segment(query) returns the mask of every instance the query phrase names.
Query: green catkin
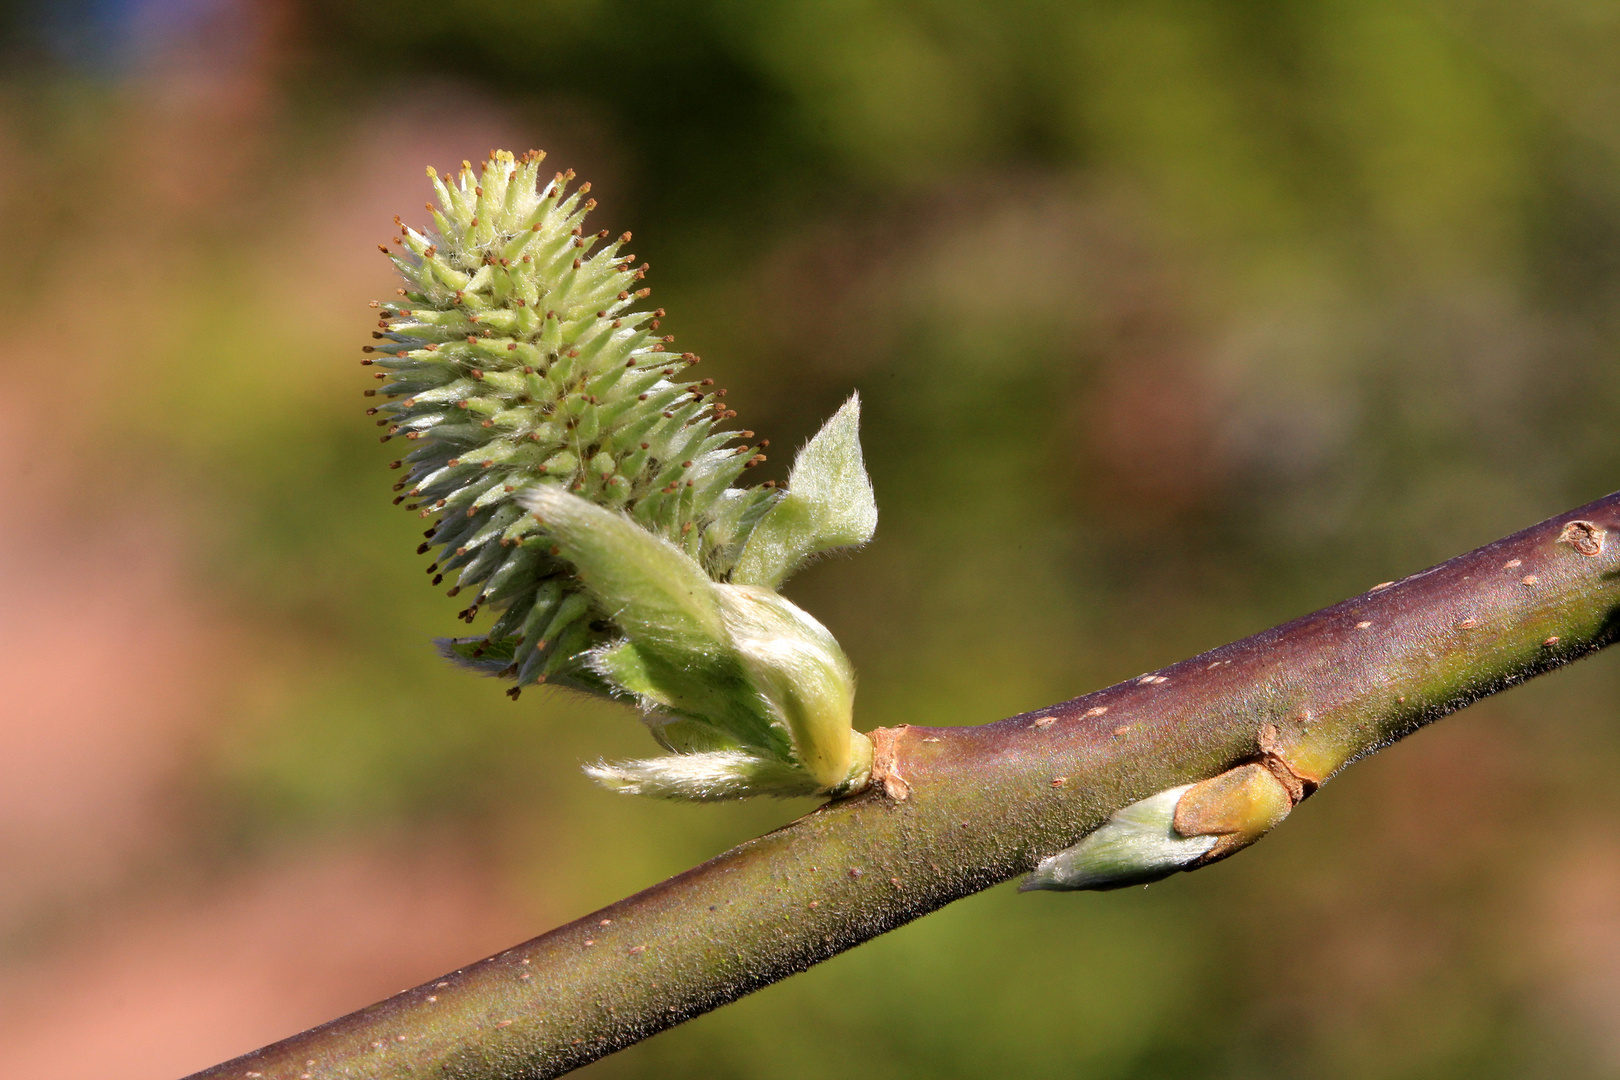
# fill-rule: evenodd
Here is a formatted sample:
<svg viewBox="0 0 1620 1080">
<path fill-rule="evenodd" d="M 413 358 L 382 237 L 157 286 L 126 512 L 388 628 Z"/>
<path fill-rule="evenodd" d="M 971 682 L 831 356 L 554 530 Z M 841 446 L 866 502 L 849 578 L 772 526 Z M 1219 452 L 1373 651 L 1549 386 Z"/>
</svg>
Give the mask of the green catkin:
<svg viewBox="0 0 1620 1080">
<path fill-rule="evenodd" d="M 366 361 L 390 376 L 375 411 L 390 436 L 413 440 L 402 488 L 425 516 L 443 516 L 422 549 L 436 551 L 437 570 L 497 617 L 489 634 L 443 643 L 459 660 L 524 685 L 541 680 L 600 692 L 602 679 L 588 668 L 587 654 L 617 637 L 611 612 L 599 609 L 563 562 L 548 557 L 545 531 L 516 500 L 532 484 L 551 483 L 633 516 L 642 526 L 693 555 L 716 580 L 725 581 L 740 547 L 738 522 L 757 521 L 782 492 L 771 488 L 731 489 L 752 448 L 720 449 L 743 436 L 714 430 L 725 411 L 707 385 L 681 379 L 698 358 L 667 351 L 671 339 L 657 334 L 663 311 L 646 305 L 645 270 L 619 255 L 630 234 L 598 247 L 606 235 L 585 233 L 588 184 L 568 192 L 572 172 L 541 179 L 542 154 L 495 153 L 476 172 L 468 162 L 452 177 L 429 171 L 440 204 L 427 231 L 401 226 L 399 247 L 384 250 L 407 282 L 399 300 L 378 305 L 382 316 Z M 529 641 L 543 622 L 544 637 Z"/>
<path fill-rule="evenodd" d="M 716 430 L 732 413 L 711 380 L 682 381 L 697 356 L 667 350 L 672 339 L 657 333 L 663 310 L 646 308 L 645 266 L 620 253 L 631 235 L 585 234 L 588 184 L 569 192 L 570 172 L 541 181 L 541 155 L 494 152 L 477 173 L 468 162 L 451 178 L 429 170 L 440 203 L 428 232 L 399 225 L 398 249 L 382 248 L 407 281 L 398 301 L 385 303 L 364 364 L 380 368 L 381 401 L 366 413 L 412 448 L 394 463 L 396 500 L 432 521 L 417 552 L 432 555 L 431 582 L 464 599 L 460 619 L 493 616 L 485 634 L 440 641 L 447 656 L 521 687 L 544 682 L 635 702 L 668 756 L 589 767 L 586 772 L 615 790 L 666 798 L 706 799 L 857 791 L 869 779 L 872 745 L 852 728 L 854 670 L 827 629 L 774 591 L 806 558 L 869 540 L 877 517 L 858 442 L 859 402 L 853 396 L 800 452 L 786 486 L 734 487 L 745 470 L 765 459 L 751 432 Z"/>
</svg>

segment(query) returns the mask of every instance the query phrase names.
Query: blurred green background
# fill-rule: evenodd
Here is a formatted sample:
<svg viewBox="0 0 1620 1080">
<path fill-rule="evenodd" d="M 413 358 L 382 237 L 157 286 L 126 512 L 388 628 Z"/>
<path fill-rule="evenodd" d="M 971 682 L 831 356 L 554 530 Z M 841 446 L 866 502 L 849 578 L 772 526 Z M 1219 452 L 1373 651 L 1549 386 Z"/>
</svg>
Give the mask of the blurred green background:
<svg viewBox="0 0 1620 1080">
<path fill-rule="evenodd" d="M 421 221 L 425 167 L 538 146 L 594 184 L 601 227 L 633 230 L 667 328 L 728 388 L 741 423 L 774 441 L 768 475 L 855 388 L 883 520 L 870 548 L 805 572 L 788 591 L 834 630 L 861 671 L 858 726 L 982 723 L 1127 678 L 1398 577 L 1620 487 L 1620 7 L 1597 0 L 779 0 L 329 3 L 318 0 L 16 0 L 0 9 L 0 314 L 0 1072 L 13 1080 L 176 1076 L 354 1008 L 615 900 L 810 808 L 809 802 L 675 808 L 608 795 L 581 777 L 579 763 L 652 748 L 630 711 L 485 682 L 440 664 L 427 642 L 460 626 L 414 556 L 416 519 L 391 506 L 389 457 L 360 411 L 370 301 L 395 287 L 378 253 L 394 214 Z M 1277 1077 L 1620 1077 L 1620 656 L 1603 656 L 1482 704 L 1339 778 L 1260 848 L 1205 872 L 1110 895 L 983 894 L 586 1070 L 607 1077 Z"/>
</svg>

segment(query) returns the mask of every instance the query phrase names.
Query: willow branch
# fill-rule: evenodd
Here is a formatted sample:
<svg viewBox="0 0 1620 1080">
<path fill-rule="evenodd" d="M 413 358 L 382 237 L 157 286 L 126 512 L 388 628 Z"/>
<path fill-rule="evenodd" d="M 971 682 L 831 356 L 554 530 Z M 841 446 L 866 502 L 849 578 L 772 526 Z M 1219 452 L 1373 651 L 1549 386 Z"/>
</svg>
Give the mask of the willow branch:
<svg viewBox="0 0 1620 1080">
<path fill-rule="evenodd" d="M 1101 826 L 1117 809 L 1170 787 L 1208 779 L 1246 763 L 1281 761 L 1306 795 L 1344 765 L 1478 699 L 1609 645 L 1620 631 L 1620 543 L 1604 541 L 1620 526 L 1619 493 L 1358 597 L 1145 676 L 1042 710 L 973 728 L 898 727 L 873 733 L 878 752 L 873 786 L 607 908 L 413 990 L 204 1072 L 195 1077 L 354 1078 L 456 1077 L 471 1080 L 556 1076 L 773 983 L 962 897 L 1015 876 Z"/>
</svg>

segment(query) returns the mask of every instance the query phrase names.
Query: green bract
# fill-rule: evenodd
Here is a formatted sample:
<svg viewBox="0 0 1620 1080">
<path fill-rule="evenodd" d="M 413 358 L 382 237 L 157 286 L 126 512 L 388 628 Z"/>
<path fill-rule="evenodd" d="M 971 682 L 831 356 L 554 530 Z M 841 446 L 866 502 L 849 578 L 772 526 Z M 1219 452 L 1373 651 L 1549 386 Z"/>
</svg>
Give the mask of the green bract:
<svg viewBox="0 0 1620 1080">
<path fill-rule="evenodd" d="M 854 672 L 827 629 L 772 590 L 809 557 L 867 541 L 877 514 L 858 444 L 859 402 L 852 398 L 801 452 L 785 488 L 732 486 L 745 469 L 763 460 L 749 433 L 714 430 L 731 415 L 711 380 L 681 381 L 698 357 L 666 351 L 671 338 L 656 336 L 662 311 L 638 308 L 649 290 L 634 288 L 647 268 L 620 252 L 630 234 L 596 247 L 608 235 L 584 233 L 588 184 L 566 194 L 571 172 L 539 183 L 540 155 L 496 152 L 477 174 L 467 162 L 453 179 L 431 175 L 440 206 L 425 232 L 401 226 L 400 253 L 385 250 L 408 282 L 401 301 L 385 304 L 368 363 L 383 369 L 379 423 L 416 445 L 395 467 L 409 470 L 396 488 L 431 525 L 419 550 L 441 549 L 429 572 L 474 595 L 461 615 L 469 624 L 486 606 L 497 614 L 487 634 L 440 643 L 455 660 L 523 686 L 540 681 L 638 702 L 668 757 L 588 770 L 610 787 L 684 799 L 851 791 L 866 783 L 871 746 L 850 727 Z"/>
</svg>

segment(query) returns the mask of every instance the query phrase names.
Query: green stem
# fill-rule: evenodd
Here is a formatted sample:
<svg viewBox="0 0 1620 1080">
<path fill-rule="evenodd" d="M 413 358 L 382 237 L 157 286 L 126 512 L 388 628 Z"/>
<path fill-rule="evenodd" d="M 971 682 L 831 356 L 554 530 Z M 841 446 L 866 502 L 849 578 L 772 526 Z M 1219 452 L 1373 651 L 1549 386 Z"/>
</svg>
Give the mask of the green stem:
<svg viewBox="0 0 1620 1080">
<path fill-rule="evenodd" d="M 441 1076 L 481 1080 L 559 1075 L 811 966 L 957 899 L 1017 875 L 1098 827 L 1116 809 L 1169 787 L 1206 779 L 1271 750 L 1314 786 L 1341 766 L 1473 701 L 1610 644 L 1620 629 L 1620 497 L 1616 494 L 1403 580 L 1168 668 L 1037 712 L 970 729 L 904 726 L 875 732 L 877 784 L 612 906 L 433 982 L 204 1072 L 196 1078 L 393 1078 Z"/>
</svg>

